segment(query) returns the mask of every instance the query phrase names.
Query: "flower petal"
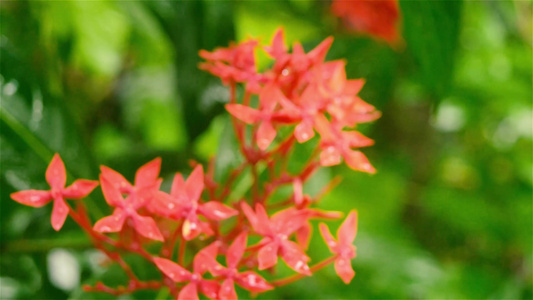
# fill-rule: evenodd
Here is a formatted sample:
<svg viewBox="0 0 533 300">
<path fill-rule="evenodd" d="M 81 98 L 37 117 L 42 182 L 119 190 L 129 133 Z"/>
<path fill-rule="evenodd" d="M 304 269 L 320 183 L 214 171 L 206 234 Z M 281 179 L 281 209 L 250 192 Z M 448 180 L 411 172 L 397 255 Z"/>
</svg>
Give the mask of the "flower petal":
<svg viewBox="0 0 533 300">
<path fill-rule="evenodd" d="M 302 248 L 303 249 L 307 249 L 309 245 L 311 237 L 312 229 L 311 225 L 307 222 L 301 227 L 296 231 L 296 239 L 299 244 Z"/>
<path fill-rule="evenodd" d="M 139 168 L 136 173 L 135 178 L 135 186 L 141 186 L 150 185 L 154 183 L 158 179 L 160 171 L 161 163 L 161 159 L 162 158 L 158 157 L 147 163 Z"/>
<path fill-rule="evenodd" d="M 101 182 L 103 177 L 104 178 L 111 184 L 121 192 L 124 192 L 125 189 L 131 189 L 132 185 L 119 173 L 105 166 L 100 166 L 101 172 L 100 178 Z"/>
<path fill-rule="evenodd" d="M 177 197 L 179 194 L 184 193 L 185 189 L 185 182 L 181 174 L 180 173 L 176 173 L 174 177 L 171 189 L 171 194 L 173 197 Z"/>
<path fill-rule="evenodd" d="M 186 218 L 182 226 L 182 236 L 188 241 L 193 239 L 197 236 L 202 232 L 202 228 L 200 222 L 201 221 L 196 218 Z"/>
<path fill-rule="evenodd" d="M 327 225 L 323 223 L 320 223 L 319 226 L 320 232 L 326 243 L 331 252 L 335 253 L 334 249 L 337 245 L 337 242 L 331 233 Z"/>
<path fill-rule="evenodd" d="M 235 268 L 241 259 L 243 255 L 246 248 L 247 242 L 247 232 L 243 232 L 237 236 L 233 242 L 228 249 L 226 256 L 226 260 L 228 268 Z"/>
<path fill-rule="evenodd" d="M 351 245 L 353 242 L 356 236 L 357 230 L 357 212 L 356 210 L 352 210 L 346 218 L 344 222 L 342 223 L 337 232 L 337 236 L 339 240 L 339 244 L 340 243 L 344 245 Z"/>
<path fill-rule="evenodd" d="M 68 215 L 69 209 L 67 205 L 63 199 L 59 197 L 54 199 L 54 203 L 52 212 L 51 221 L 52 227 L 57 231 L 59 231 L 63 225 Z"/>
<path fill-rule="evenodd" d="M 340 164 L 341 160 L 341 155 L 338 149 L 334 146 L 331 145 L 329 146 L 322 147 L 322 150 L 320 154 L 320 162 L 322 166 L 331 166 L 335 165 Z"/>
<path fill-rule="evenodd" d="M 336 272 L 339 276 L 346 284 L 350 283 L 350 282 L 355 275 L 355 273 L 351 265 L 351 264 L 350 260 L 342 257 L 338 257 L 335 261 L 334 265 Z"/>
<path fill-rule="evenodd" d="M 293 195 L 295 203 L 298 206 L 302 204 L 303 200 L 303 189 L 302 180 L 298 177 L 293 180 Z"/>
<path fill-rule="evenodd" d="M 10 195 L 12 199 L 22 204 L 34 207 L 40 207 L 45 205 L 51 201 L 52 199 L 51 193 L 49 191 L 35 190 L 28 190 L 24 191 L 21 191 L 13 193 Z"/>
<path fill-rule="evenodd" d="M 197 202 L 199 199 L 204 188 L 204 173 L 202 165 L 198 164 L 194 169 L 187 179 L 185 183 L 185 190 L 190 201 Z"/>
<path fill-rule="evenodd" d="M 372 174 L 376 172 L 375 168 L 371 165 L 367 158 L 362 152 L 358 151 L 346 151 L 343 155 L 347 165 L 352 169 L 358 171 L 366 172 Z"/>
<path fill-rule="evenodd" d="M 116 208 L 111 216 L 105 217 L 96 222 L 94 226 L 93 225 L 93 230 L 99 232 L 118 232 L 122 229 L 126 216 L 121 208 Z"/>
<path fill-rule="evenodd" d="M 225 279 L 220 288 L 219 295 L 219 299 L 222 300 L 235 300 L 237 299 L 237 295 L 235 290 L 234 283 L 233 279 L 227 278 L 229 279 Z"/>
<path fill-rule="evenodd" d="M 63 197 L 70 199 L 79 199 L 85 197 L 92 192 L 92 190 L 98 186 L 99 185 L 98 181 L 81 179 L 74 181 L 74 183 L 65 189 L 63 191 Z"/>
<path fill-rule="evenodd" d="M 218 295 L 218 293 L 220 289 L 220 284 L 217 282 L 213 280 L 202 280 L 200 284 L 200 289 L 202 293 L 206 296 L 211 299 L 216 299 Z"/>
<path fill-rule="evenodd" d="M 168 194 L 164 192 L 160 191 L 156 191 L 154 196 L 148 205 L 147 208 L 154 213 L 164 217 L 177 217 L 177 216 L 181 217 L 182 207 L 179 202 L 178 202 L 172 197 Z"/>
<path fill-rule="evenodd" d="M 374 145 L 374 141 L 357 131 L 342 131 L 342 135 L 344 140 L 349 144 L 349 147 L 354 148 L 365 147 Z"/>
<path fill-rule="evenodd" d="M 154 257 L 153 261 L 160 270 L 167 276 L 175 282 L 182 282 L 190 280 L 191 274 L 188 270 L 175 263 L 170 260 L 164 258 Z"/>
<path fill-rule="evenodd" d="M 260 112 L 257 110 L 250 107 L 239 104 L 226 104 L 226 109 L 231 115 L 245 123 L 249 124 L 253 124 L 257 122 L 260 118 Z"/>
<path fill-rule="evenodd" d="M 307 211 L 303 210 L 297 210 L 293 208 L 289 208 L 276 212 L 271 218 L 271 223 L 274 230 L 279 233 L 282 233 L 288 236 L 293 233 L 305 224 L 310 215 Z"/>
<path fill-rule="evenodd" d="M 244 271 L 246 272 L 240 273 L 236 279 L 236 283 L 247 290 L 254 292 L 261 292 L 272 289 L 274 288 L 263 278 L 259 275 L 254 272 L 250 271 Z"/>
<path fill-rule="evenodd" d="M 220 276 L 216 272 L 224 268 L 216 261 L 216 257 L 218 250 L 220 242 L 216 241 L 209 245 L 210 246 L 205 247 L 196 254 L 193 261 L 193 267 L 194 273 L 203 274 L 209 270 L 214 276 Z"/>
<path fill-rule="evenodd" d="M 296 127 L 294 133 L 294 134 L 296 138 L 299 143 L 303 143 L 314 137 L 315 133 L 314 134 L 313 126 L 312 122 L 308 119 L 303 119 Z"/>
<path fill-rule="evenodd" d="M 298 245 L 291 241 L 286 240 L 281 243 L 281 255 L 282 259 L 286 262 L 288 266 L 297 272 L 306 275 L 310 276 L 312 274 L 307 263 L 310 259 L 305 254 L 298 246 Z"/>
<path fill-rule="evenodd" d="M 209 219 L 218 221 L 223 220 L 229 218 L 238 214 L 238 211 L 223 204 L 219 202 L 214 201 L 210 201 L 201 205 L 199 208 L 200 213 Z"/>
<path fill-rule="evenodd" d="M 261 150 L 264 150 L 268 148 L 268 147 L 272 142 L 276 136 L 276 131 L 270 121 L 262 121 L 257 131 L 256 142 L 258 146 Z"/>
<path fill-rule="evenodd" d="M 52 188 L 59 189 L 65 188 L 66 180 L 66 172 L 64 164 L 60 157 L 58 153 L 55 153 L 46 171 L 46 180 Z"/>
<path fill-rule="evenodd" d="M 276 265 L 278 260 L 278 257 L 279 243 L 275 242 L 270 242 L 261 248 L 258 252 L 258 262 L 259 264 L 258 269 L 261 270 L 267 269 L 272 267 Z"/>
<path fill-rule="evenodd" d="M 197 290 L 197 286 L 196 283 L 192 282 L 182 288 L 177 298 L 179 300 L 197 300 L 199 299 Z"/>
<path fill-rule="evenodd" d="M 118 206 L 122 206 L 124 203 L 124 199 L 121 193 L 116 185 L 115 185 L 102 173 L 100 176 L 100 181 L 102 192 L 106 201 L 109 205 L 117 207 Z"/>
<path fill-rule="evenodd" d="M 151 239 L 160 241 L 164 241 L 164 238 L 152 217 L 138 215 L 134 214 L 132 218 L 134 222 L 134 226 L 136 231 L 143 236 Z"/>
</svg>

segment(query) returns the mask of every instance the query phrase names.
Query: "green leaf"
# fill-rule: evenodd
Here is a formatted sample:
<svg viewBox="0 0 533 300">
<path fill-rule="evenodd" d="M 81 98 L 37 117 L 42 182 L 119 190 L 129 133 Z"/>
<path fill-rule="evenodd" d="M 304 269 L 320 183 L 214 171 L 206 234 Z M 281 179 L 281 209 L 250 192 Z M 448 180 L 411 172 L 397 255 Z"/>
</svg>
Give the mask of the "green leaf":
<svg viewBox="0 0 533 300">
<path fill-rule="evenodd" d="M 462 1 L 400 1 L 400 5 L 403 17 L 403 35 L 406 41 L 409 51 L 413 56 L 420 68 L 420 79 L 433 94 L 438 97 L 446 94 L 451 82 L 455 58 L 455 51 L 457 46 L 461 13 Z"/>
</svg>

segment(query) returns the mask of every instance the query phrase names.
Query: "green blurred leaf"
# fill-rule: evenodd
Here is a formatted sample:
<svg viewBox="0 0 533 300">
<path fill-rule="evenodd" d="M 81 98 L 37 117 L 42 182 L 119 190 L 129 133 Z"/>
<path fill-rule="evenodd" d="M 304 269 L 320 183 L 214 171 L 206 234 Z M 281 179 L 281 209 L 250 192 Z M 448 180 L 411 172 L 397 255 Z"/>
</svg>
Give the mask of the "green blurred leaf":
<svg viewBox="0 0 533 300">
<path fill-rule="evenodd" d="M 448 94 L 452 77 L 459 32 L 461 17 L 462 1 L 457 1 L 400 1 L 403 21 L 403 35 L 407 43 L 409 51 L 414 57 L 420 68 L 419 80 L 423 82 L 431 92 L 438 97 Z"/>
</svg>

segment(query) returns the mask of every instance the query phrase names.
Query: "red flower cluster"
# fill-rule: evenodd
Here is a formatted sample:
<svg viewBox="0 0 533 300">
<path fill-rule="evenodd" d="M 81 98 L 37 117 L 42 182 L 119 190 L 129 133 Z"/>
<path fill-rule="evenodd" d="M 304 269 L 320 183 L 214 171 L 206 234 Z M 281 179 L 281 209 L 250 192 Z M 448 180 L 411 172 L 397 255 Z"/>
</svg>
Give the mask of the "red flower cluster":
<svg viewBox="0 0 533 300">
<path fill-rule="evenodd" d="M 400 14 L 397 0 L 333 0 L 331 9 L 333 14 L 343 19 L 347 27 L 351 30 L 358 32 L 365 33 L 393 44 L 399 40 L 399 35 L 397 27 Z"/>
<path fill-rule="evenodd" d="M 11 195 L 14 200 L 30 206 L 42 206 L 53 199 L 52 226 L 59 231 L 68 214 L 91 236 L 95 246 L 123 268 L 130 280 L 125 286 L 109 287 L 100 282 L 93 286 L 85 286 L 86 291 L 106 292 L 115 295 L 133 292 L 140 289 L 159 289 L 166 286 L 177 299 L 198 299 L 198 292 L 211 299 L 237 299 L 235 284 L 253 293 L 263 292 L 307 276 L 331 263 L 344 282 L 349 283 L 354 275 L 350 260 L 355 257 L 356 212 L 352 211 L 339 228 L 336 241 L 325 224 L 320 224 L 320 231 L 333 255 L 313 265 L 306 252 L 312 232 L 312 219 L 339 219 L 343 214 L 310 208 L 337 183 L 333 181 L 318 195 L 305 194 L 304 184 L 320 167 L 339 164 L 342 157 L 350 168 L 371 173 L 376 172 L 358 148 L 371 145 L 373 141 L 354 130 L 359 123 L 372 121 L 379 117 L 379 112 L 357 96 L 365 81 L 346 79 L 343 61 L 323 62 L 332 41 L 331 37 L 306 54 L 299 43 L 294 43 L 292 54 L 286 47 L 281 29 L 275 34 L 272 44 L 263 48 L 274 60 L 272 68 L 262 72 L 257 71 L 253 52 L 259 47 L 255 40 L 211 52 L 203 51 L 199 54 L 207 60 L 201 67 L 222 79 L 231 89 L 231 103 L 226 106 L 230 113 L 244 162 L 229 174 L 225 182 L 217 183 L 213 177 L 215 164 L 211 162 L 206 173 L 198 163 L 185 181 L 180 173 L 174 175 L 169 193 L 161 190 L 161 159 L 157 158 L 138 168 L 133 185 L 119 173 L 102 165 L 99 181 L 105 200 L 113 210 L 112 214 L 92 223 L 81 200 L 73 209 L 63 198 L 85 198 L 99 183 L 95 181 L 78 180 L 65 189 L 66 171 L 59 155 L 55 155 L 46 172 L 46 178 L 52 191 L 21 191 Z M 140 281 L 122 257 L 123 252 L 137 253 L 158 268 L 164 280 Z M 300 171 L 293 175 L 286 169 L 294 143 L 303 143 L 317 138 L 316 148 Z M 228 198 L 237 180 L 246 176 L 252 177 L 253 185 L 243 199 L 228 204 Z M 296 273 L 288 278 L 276 279 L 275 268 L 279 262 L 279 257 Z M 292 187 L 293 193 L 286 199 L 274 199 L 275 191 L 284 186 Z M 185 260 L 185 250 L 197 251 L 191 263 Z M 237 84 L 245 84 L 242 100 L 237 99 Z M 257 238 L 256 244 L 248 245 L 248 236 Z M 151 243 L 157 243 L 161 246 L 155 254 L 156 247 L 146 247 Z M 258 98 L 258 105 L 252 106 L 254 96 Z M 225 266 L 220 263 L 219 256 L 225 257 Z M 269 269 L 269 274 L 258 273 Z"/>
<path fill-rule="evenodd" d="M 340 163 L 342 157 L 351 169 L 372 173 L 376 172 L 363 153 L 353 149 L 373 145 L 372 140 L 353 130 L 357 124 L 373 121 L 380 117 L 380 112 L 357 96 L 364 84 L 363 79 L 347 80 L 345 70 L 345 62 L 341 60 L 328 62 L 323 61 L 334 39 L 328 38 L 307 54 L 299 43 L 294 43 L 292 53 L 289 53 L 283 39 L 283 30 L 278 30 L 273 39 L 272 44 L 263 48 L 275 61 L 271 69 L 258 74 L 255 64 L 252 45 L 258 45 L 255 41 L 232 46 L 228 49 L 218 49 L 210 53 L 204 50 L 199 54 L 208 61 L 199 66 L 224 80 L 222 81 L 230 85 L 238 82 L 246 83 L 246 91 L 242 103 L 235 103 L 236 99 L 226 106 L 227 110 L 240 121 L 257 127 L 254 136 L 260 151 L 266 150 L 272 143 L 282 126 L 295 126 L 293 135 L 300 144 L 313 138 L 316 130 L 320 136 L 320 162 L 322 166 L 332 166 Z M 249 98 L 256 94 L 260 100 L 257 108 L 251 107 Z M 234 61 L 241 62 L 235 65 L 228 63 Z"/>
</svg>

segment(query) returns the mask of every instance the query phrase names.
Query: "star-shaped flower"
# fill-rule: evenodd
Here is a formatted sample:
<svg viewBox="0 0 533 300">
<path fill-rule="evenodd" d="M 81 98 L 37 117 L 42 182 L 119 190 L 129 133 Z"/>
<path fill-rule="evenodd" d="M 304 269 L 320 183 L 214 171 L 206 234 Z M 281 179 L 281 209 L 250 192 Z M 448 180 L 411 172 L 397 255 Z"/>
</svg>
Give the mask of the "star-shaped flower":
<svg viewBox="0 0 533 300">
<path fill-rule="evenodd" d="M 214 255 L 209 265 L 211 266 L 210 271 L 215 277 L 221 276 L 225 278 L 221 286 L 219 293 L 219 298 L 222 300 L 230 300 L 237 299 L 237 295 L 235 290 L 234 283 L 235 283 L 247 290 L 254 292 L 262 292 L 274 288 L 266 280 L 256 273 L 252 271 L 239 272 L 237 267 L 243 256 L 247 243 L 247 233 L 243 232 L 237 237 L 227 250 L 226 259 L 227 267 L 224 267 L 216 262 Z"/>
<path fill-rule="evenodd" d="M 217 246 L 216 242 L 203 249 L 194 257 L 193 264 L 193 272 L 191 272 L 170 260 L 163 258 L 153 258 L 154 262 L 159 269 L 174 282 L 190 282 L 182 288 L 176 300 L 194 300 L 198 299 L 198 289 L 206 296 L 212 299 L 216 299 L 220 287 L 218 283 L 212 280 L 207 280 L 202 277 L 202 275 L 214 266 L 209 265 L 212 257 L 216 255 L 218 244 Z"/>
<path fill-rule="evenodd" d="M 100 232 L 116 232 L 121 231 L 124 223 L 127 219 L 131 219 L 135 230 L 141 235 L 148 238 L 156 240 L 163 241 L 164 239 L 155 222 L 151 217 L 146 216 L 142 216 L 137 212 L 150 202 L 159 187 L 162 180 L 158 179 L 161 161 L 159 157 L 141 167 L 137 172 L 135 178 L 135 185 L 131 185 L 121 174 L 106 167 L 101 167 L 102 172 L 100 176 L 100 180 L 104 197 L 108 204 L 115 207 L 113 214 L 99 220 L 94 226 L 94 230 Z M 126 199 L 121 195 L 126 194 Z"/>
<path fill-rule="evenodd" d="M 293 209 L 287 209 L 276 213 L 269 219 L 264 207 L 260 204 L 256 204 L 255 213 L 250 206 L 243 201 L 241 206 L 244 213 L 252 226 L 256 232 L 265 238 L 259 243 L 263 245 L 260 249 L 258 253 L 259 270 L 263 270 L 272 267 L 277 264 L 279 254 L 287 265 L 297 272 L 306 275 L 311 275 L 307 262 L 310 260 L 295 242 L 288 240 L 289 236 L 303 226 L 309 216 L 306 212 Z"/>
<path fill-rule="evenodd" d="M 342 224 L 337 231 L 337 241 L 331 234 L 327 225 L 323 223 L 319 224 L 320 232 L 329 248 L 332 253 L 336 254 L 335 264 L 334 264 L 336 272 L 347 285 L 354 276 L 355 273 L 351 265 L 351 259 L 356 256 L 356 248 L 353 244 L 357 231 L 357 212 L 353 209 Z"/>
<path fill-rule="evenodd" d="M 174 178 L 170 195 L 159 191 L 150 206 L 154 211 L 163 216 L 178 220 L 179 219 L 184 219 L 182 230 L 183 237 L 187 240 L 191 240 L 201 233 L 212 234 L 209 224 L 199 219 L 197 215 L 201 215 L 210 220 L 218 221 L 226 219 L 237 214 L 237 211 L 219 202 L 211 201 L 204 203 L 199 202 L 202 193 L 204 189 L 204 173 L 202 165 L 197 165 L 185 182 L 181 174 L 177 173 Z"/>
<path fill-rule="evenodd" d="M 356 131 L 343 131 L 329 122 L 324 115 L 318 115 L 315 120 L 315 127 L 321 136 L 320 149 L 321 147 L 320 161 L 322 166 L 330 166 L 339 164 L 343 157 L 347 165 L 352 169 L 369 173 L 375 173 L 375 169 L 370 163 L 365 155 L 361 151 L 353 150 L 352 148 L 364 147 L 372 145 L 375 142 Z"/>
<path fill-rule="evenodd" d="M 68 214 L 69 208 L 63 199 L 79 199 L 87 196 L 98 185 L 97 181 L 81 179 L 77 180 L 71 185 L 65 188 L 66 180 L 66 170 L 64 164 L 59 155 L 56 152 L 46 171 L 46 180 L 52 189 L 48 191 L 34 190 L 21 191 L 11 194 L 12 199 L 22 204 L 34 207 L 41 207 L 53 200 L 54 202 L 51 219 L 52 226 L 56 231 L 60 230 L 64 223 Z"/>
</svg>

